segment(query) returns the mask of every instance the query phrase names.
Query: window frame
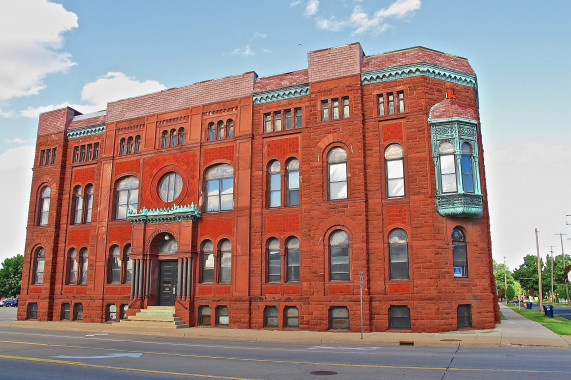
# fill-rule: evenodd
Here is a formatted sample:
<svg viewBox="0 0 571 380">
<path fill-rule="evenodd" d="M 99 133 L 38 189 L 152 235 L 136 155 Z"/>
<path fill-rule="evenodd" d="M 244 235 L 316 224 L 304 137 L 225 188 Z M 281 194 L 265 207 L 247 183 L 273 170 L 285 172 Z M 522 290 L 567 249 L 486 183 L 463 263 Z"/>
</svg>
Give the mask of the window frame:
<svg viewBox="0 0 571 380">
<path fill-rule="evenodd" d="M 121 262 L 122 272 L 121 283 L 126 284 L 130 284 L 133 280 L 133 261 L 131 258 L 131 254 L 132 246 L 129 242 L 123 246 L 122 264 Z"/>
<path fill-rule="evenodd" d="M 76 321 L 83 320 L 83 307 L 82 303 L 74 303 L 73 306 L 73 321 Z"/>
<path fill-rule="evenodd" d="M 225 305 L 218 305 L 215 310 L 215 318 L 216 326 L 220 326 L 225 327 L 229 326 L 229 310 L 227 306 Z M 222 318 L 226 318 L 223 321 Z M 222 313 L 225 312 L 224 314 Z"/>
<path fill-rule="evenodd" d="M 218 263 L 218 283 L 226 284 L 231 283 L 232 275 L 231 276 L 232 264 L 232 247 L 231 243 L 229 239 L 221 239 L 218 245 L 219 256 Z"/>
<path fill-rule="evenodd" d="M 275 237 L 269 237 L 266 242 L 266 283 L 280 283 L 282 280 L 282 273 L 281 245 L 279 239 Z"/>
<path fill-rule="evenodd" d="M 297 307 L 293 306 L 286 306 L 284 309 L 284 327 L 287 328 L 299 328 L 299 310 Z M 296 316 L 291 316 L 287 313 L 291 310 L 295 310 L 295 312 Z M 291 322 L 295 319 L 295 324 Z"/>
<path fill-rule="evenodd" d="M 387 198 L 401 198 L 406 196 L 406 188 L 404 160 L 404 150 L 401 144 L 393 143 L 387 146 L 384 153 L 385 163 L 386 190 Z M 402 183 L 402 192 L 395 192 L 395 187 L 390 188 L 392 183 Z M 400 155 L 398 158 L 391 150 L 400 149 Z M 400 177 L 398 174 L 400 169 Z"/>
<path fill-rule="evenodd" d="M 211 213 L 218 212 L 232 211 L 234 206 L 234 169 L 231 164 L 222 163 L 211 166 L 205 170 L 204 181 L 206 199 L 205 206 L 205 212 Z M 223 199 L 227 199 L 231 198 L 231 208 L 222 208 L 223 203 Z M 217 170 L 227 170 L 228 173 L 222 174 L 209 174 Z M 231 187 L 229 187 L 229 191 L 225 193 L 224 184 L 230 182 L 231 182 Z M 211 184 L 216 184 L 216 188 L 209 191 Z M 217 204 L 216 208 L 213 207 L 215 203 L 211 203 L 211 199 L 216 200 Z M 216 189 L 215 194 L 211 195 L 209 193 Z M 231 174 L 228 174 L 230 170 L 231 168 Z M 208 177 L 212 175 L 212 179 Z"/>
<path fill-rule="evenodd" d="M 214 246 L 212 240 L 204 240 L 201 244 L 201 262 L 200 283 L 206 284 L 209 283 L 214 283 L 215 275 L 215 265 Z"/>
<path fill-rule="evenodd" d="M 60 304 L 60 320 L 68 320 L 69 322 L 71 315 L 71 307 L 69 302 L 65 302 Z"/>
<path fill-rule="evenodd" d="M 115 285 L 121 284 L 121 275 L 122 267 L 121 252 L 118 244 L 114 244 L 110 246 L 108 256 L 108 276 L 107 283 Z"/>
<path fill-rule="evenodd" d="M 212 322 L 212 317 L 211 319 L 212 310 L 210 306 L 208 305 L 200 305 L 198 308 L 198 325 L 201 326 L 211 326 Z M 208 314 L 205 314 L 204 311 L 208 310 Z M 207 316 L 207 322 L 205 321 Z"/>
<path fill-rule="evenodd" d="M 78 280 L 78 273 L 77 250 L 74 248 L 70 248 L 67 253 L 66 258 L 66 272 L 65 270 L 66 284 L 69 285 L 76 285 Z"/>
<path fill-rule="evenodd" d="M 299 160 L 296 158 L 292 158 L 287 161 L 286 170 L 286 207 L 293 207 L 300 206 L 300 177 Z M 292 177 L 295 178 L 295 182 L 297 183 L 297 187 L 292 186 Z M 297 165 L 297 168 L 293 167 Z"/>
<path fill-rule="evenodd" d="M 451 239 L 453 262 L 453 268 L 454 278 L 469 278 L 469 271 L 468 252 L 467 239 L 465 230 L 458 226 L 453 229 L 451 235 Z M 457 230 L 462 238 L 460 239 L 454 238 Z M 457 274 L 456 268 L 460 268 L 460 274 Z M 461 255 L 463 255 L 463 261 L 459 260 Z"/>
<path fill-rule="evenodd" d="M 388 313 L 389 317 L 389 330 L 411 330 L 411 321 L 410 308 L 406 305 L 390 305 Z M 394 315 L 392 314 L 396 314 L 400 311 L 403 311 L 404 316 Z M 408 322 L 408 324 L 402 323 L 402 321 Z"/>
<path fill-rule="evenodd" d="M 127 219 L 129 209 L 133 208 L 135 213 L 138 211 L 139 187 L 140 183 L 137 177 L 132 175 L 123 177 L 117 180 L 115 185 L 114 220 L 123 220 Z M 121 196 L 124 192 L 126 195 L 126 203 L 119 203 Z M 123 213 L 119 210 L 123 209 L 119 206 L 124 206 L 125 212 L 123 217 Z M 128 182 L 132 180 L 133 184 L 122 185 Z M 120 186 L 132 186 L 119 189 Z M 134 187 L 135 181 L 137 186 Z"/>
<path fill-rule="evenodd" d="M 331 306 L 328 313 L 329 317 L 329 330 L 350 330 L 350 317 L 349 308 L 346 306 Z M 343 311 L 346 316 L 334 316 L 336 311 Z M 346 323 L 337 323 L 337 321 L 343 321 Z"/>
<path fill-rule="evenodd" d="M 265 306 L 263 314 L 264 318 L 262 319 L 264 320 L 263 324 L 264 328 L 279 328 L 279 311 L 277 307 L 275 306 Z"/>
<path fill-rule="evenodd" d="M 76 185 L 73 189 L 72 196 L 73 198 L 72 203 L 72 207 L 71 224 L 75 225 L 83 223 L 83 215 L 84 203 L 82 189 L 80 185 Z"/>
<path fill-rule="evenodd" d="M 351 257 L 350 253 L 351 241 L 349 233 L 342 229 L 336 229 L 330 233 L 328 238 L 329 274 L 329 281 L 334 282 L 347 282 L 351 280 Z M 332 241 L 337 235 L 341 236 L 343 233 L 346 237 L 346 246 L 345 241 L 341 241 L 338 245 L 333 246 Z M 346 266 L 346 271 L 335 270 L 334 267 L 339 267 L 341 266 Z M 337 263 L 334 264 L 334 257 L 341 258 L 346 258 Z M 341 250 L 339 254 L 333 255 L 334 250 Z"/>
<path fill-rule="evenodd" d="M 403 228 L 394 228 L 389 232 L 388 236 L 389 258 L 389 280 L 410 280 L 410 261 L 408 245 L 408 234 Z M 398 249 L 404 247 L 406 259 L 405 261 L 395 261 L 397 255 L 402 254 L 402 252 Z M 397 268 L 404 267 L 406 263 L 406 275 L 400 275 Z M 394 239 L 402 240 L 404 233 L 405 242 L 395 242 Z M 404 273 L 403 269 L 399 270 Z M 395 236 L 399 234 L 402 236 Z"/>
<path fill-rule="evenodd" d="M 278 160 L 272 160 L 268 162 L 267 169 L 267 208 L 278 208 L 282 206 L 282 188 L 281 165 Z"/>
<path fill-rule="evenodd" d="M 29 320 L 37 320 L 38 308 L 38 304 L 35 302 L 31 302 L 27 304 L 26 311 L 26 319 Z"/>
<path fill-rule="evenodd" d="M 84 200 L 85 204 L 84 211 L 84 223 L 88 224 L 91 223 L 93 214 L 93 207 L 94 191 L 94 187 L 92 184 L 88 183 L 85 187 L 85 198 Z"/>
<path fill-rule="evenodd" d="M 82 247 L 79 251 L 78 258 L 78 277 L 77 284 L 82 285 L 86 285 L 87 283 L 88 266 L 89 262 L 88 255 L 88 250 L 86 247 Z"/>
<path fill-rule="evenodd" d="M 340 146 L 335 146 L 328 150 L 327 157 L 327 173 L 328 195 L 327 199 L 330 201 L 343 200 L 348 199 L 349 190 L 348 181 L 349 177 L 348 168 L 348 155 L 346 149 Z M 337 167 L 342 168 L 342 173 L 340 173 L 344 179 L 336 180 L 332 180 L 332 170 Z M 345 156 L 344 160 L 332 161 L 332 156 L 334 151 L 343 151 Z M 338 190 L 338 194 L 333 198 L 333 186 L 345 183 L 345 193 L 343 198 L 343 190 L 342 188 Z"/>
<path fill-rule="evenodd" d="M 51 190 L 50 186 L 44 185 L 40 190 L 40 195 L 38 205 L 38 215 L 37 226 L 47 226 L 49 223 L 49 215 L 51 195 Z"/>
<path fill-rule="evenodd" d="M 32 285 L 39 285 L 43 284 L 43 278 L 45 267 L 45 250 L 42 246 L 35 249 L 34 256 L 34 261 L 32 277 Z"/>
<path fill-rule="evenodd" d="M 285 245 L 285 249 L 286 271 L 285 281 L 289 283 L 300 283 L 300 244 L 299 239 L 295 236 L 291 236 L 286 239 Z M 297 256 L 297 259 L 294 258 Z"/>
<path fill-rule="evenodd" d="M 459 304 L 457 307 L 457 329 L 470 329 L 473 327 L 472 310 L 472 304 Z"/>
</svg>

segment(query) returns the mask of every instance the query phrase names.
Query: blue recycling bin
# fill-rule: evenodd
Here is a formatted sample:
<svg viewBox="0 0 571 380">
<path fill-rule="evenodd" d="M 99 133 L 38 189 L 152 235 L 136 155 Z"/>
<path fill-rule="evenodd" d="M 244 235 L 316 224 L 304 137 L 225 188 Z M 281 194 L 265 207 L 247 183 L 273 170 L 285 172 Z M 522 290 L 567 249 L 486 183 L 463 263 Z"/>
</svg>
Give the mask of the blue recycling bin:
<svg viewBox="0 0 571 380">
<path fill-rule="evenodd" d="M 527 302 L 526 309 L 532 309 L 532 307 L 533 303 L 531 302 Z"/>
<path fill-rule="evenodd" d="M 543 305 L 544 312 L 546 317 L 553 318 L 554 316 L 554 310 L 553 305 Z"/>
</svg>

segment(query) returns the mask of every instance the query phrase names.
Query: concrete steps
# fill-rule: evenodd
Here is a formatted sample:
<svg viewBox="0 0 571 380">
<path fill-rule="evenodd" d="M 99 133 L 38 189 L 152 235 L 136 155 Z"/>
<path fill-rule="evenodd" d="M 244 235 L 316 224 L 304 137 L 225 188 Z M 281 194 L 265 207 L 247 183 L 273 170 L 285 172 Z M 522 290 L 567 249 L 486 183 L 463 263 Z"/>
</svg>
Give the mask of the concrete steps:
<svg viewBox="0 0 571 380">
<path fill-rule="evenodd" d="M 175 307 L 161 306 L 150 306 L 145 309 L 140 310 L 135 316 L 131 316 L 115 325 L 122 328 L 151 329 L 158 329 L 187 328 L 190 326 L 187 325 L 179 318 L 175 316 Z"/>
</svg>

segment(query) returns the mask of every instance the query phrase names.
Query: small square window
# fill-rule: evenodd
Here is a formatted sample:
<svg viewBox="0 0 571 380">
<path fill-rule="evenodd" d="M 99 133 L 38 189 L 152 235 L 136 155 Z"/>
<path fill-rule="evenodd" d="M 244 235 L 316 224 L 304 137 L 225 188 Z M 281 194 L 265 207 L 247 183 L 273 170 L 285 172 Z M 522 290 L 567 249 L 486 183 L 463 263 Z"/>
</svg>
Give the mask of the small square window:
<svg viewBox="0 0 571 380">
<path fill-rule="evenodd" d="M 286 307 L 284 311 L 284 315 L 285 325 L 286 328 L 298 328 L 299 326 L 299 312 L 297 308 L 298 307 Z"/>
<path fill-rule="evenodd" d="M 389 309 L 389 329 L 394 330 L 411 330 L 410 310 L 408 306 L 391 306 Z"/>
<path fill-rule="evenodd" d="M 349 311 L 347 307 L 331 307 L 329 311 L 330 329 L 335 330 L 349 330 Z"/>
</svg>

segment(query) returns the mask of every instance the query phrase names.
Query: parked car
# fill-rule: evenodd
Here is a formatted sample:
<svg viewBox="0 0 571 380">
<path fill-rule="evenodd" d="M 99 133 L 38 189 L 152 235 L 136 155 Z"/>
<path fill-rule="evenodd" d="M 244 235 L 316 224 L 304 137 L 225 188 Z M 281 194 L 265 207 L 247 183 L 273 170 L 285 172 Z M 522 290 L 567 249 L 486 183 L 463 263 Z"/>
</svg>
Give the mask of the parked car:
<svg viewBox="0 0 571 380">
<path fill-rule="evenodd" d="M 14 298 L 12 299 L 8 299 L 4 300 L 4 306 L 7 307 L 17 307 L 18 305 L 18 298 Z"/>
<path fill-rule="evenodd" d="M 5 306 L 9 306 L 5 304 L 10 303 L 10 299 L 7 298 L 5 299 L 0 300 L 0 307 Z"/>
</svg>

